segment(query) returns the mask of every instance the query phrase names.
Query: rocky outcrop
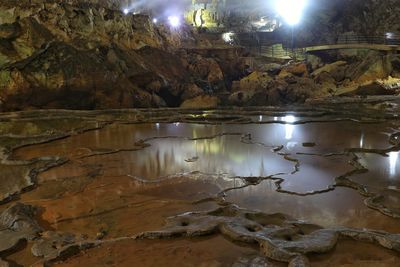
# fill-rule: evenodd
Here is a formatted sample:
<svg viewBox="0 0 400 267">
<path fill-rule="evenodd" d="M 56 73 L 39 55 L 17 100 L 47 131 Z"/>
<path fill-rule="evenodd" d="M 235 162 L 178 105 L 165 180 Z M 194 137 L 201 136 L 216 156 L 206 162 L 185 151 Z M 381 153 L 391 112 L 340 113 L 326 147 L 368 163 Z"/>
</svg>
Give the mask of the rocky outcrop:
<svg viewBox="0 0 400 267">
<path fill-rule="evenodd" d="M 163 37 L 151 24 L 148 17 L 142 16 L 125 16 L 119 11 L 87 5 L 73 5 L 62 3 L 50 3 L 42 5 L 25 5 L 21 3 L 7 9 L 7 4 L 0 4 L 0 10 L 9 15 L 3 16 L 0 27 L 2 35 L 0 45 L 0 97 L 2 104 L 0 108 L 4 110 L 12 110 L 31 107 L 36 108 L 46 107 L 63 108 L 94 108 L 148 106 L 155 105 L 152 95 L 130 81 L 129 78 L 140 72 L 149 72 L 138 59 L 139 55 L 129 54 L 129 50 L 135 50 L 148 46 L 157 49 L 164 47 Z"/>
<path fill-rule="evenodd" d="M 338 60 L 334 60 L 330 57 L 311 55 L 311 61 L 303 62 L 289 62 L 288 64 L 275 67 L 273 73 L 260 71 L 260 68 L 241 80 L 233 83 L 233 92 L 228 99 L 229 104 L 241 106 L 254 105 L 280 105 L 296 103 L 303 103 L 308 99 L 336 96 L 361 96 L 394 95 L 399 92 L 400 83 L 396 77 L 399 73 L 400 67 L 398 56 L 390 54 L 384 54 L 380 52 L 370 51 L 364 57 L 344 56 Z"/>
<path fill-rule="evenodd" d="M 266 89 L 268 85 L 268 84 L 272 79 L 267 73 L 263 72 L 255 71 L 248 76 L 240 80 L 239 86 L 239 90 L 242 91 L 253 91 L 261 89 Z"/>
<path fill-rule="evenodd" d="M 217 46 L 204 36 L 199 37 L 189 28 L 184 26 L 177 30 L 162 24 L 154 24 L 148 15 L 124 15 L 116 1 L 102 0 L 92 0 L 84 2 L 73 0 L 65 1 L 57 0 L 35 1 L 29 0 L 0 2 L 0 111 L 45 108 L 86 109 L 171 107 L 182 106 L 204 108 L 227 103 L 235 105 L 271 105 L 302 103 L 308 98 L 350 93 L 362 86 L 374 84 L 377 79 L 385 79 L 390 76 L 400 78 L 400 61 L 398 56 L 365 51 L 361 53 L 337 53 L 328 59 L 315 55 L 309 55 L 307 63 L 301 62 L 282 65 L 271 62 L 255 67 L 251 58 L 243 59 L 244 51 L 242 47 L 223 46 L 220 42 Z M 302 46 L 308 42 L 335 42 L 343 32 L 348 34 L 349 29 L 345 22 L 354 27 L 354 33 L 370 33 L 373 26 L 361 26 L 365 22 L 386 24 L 393 23 L 389 29 L 395 28 L 392 16 L 381 21 L 375 21 L 358 12 L 355 18 L 346 17 L 356 8 L 381 14 L 383 9 L 371 0 L 365 2 L 361 8 L 361 1 L 353 0 L 345 6 L 343 0 L 331 1 L 323 0 L 320 5 L 311 11 L 316 16 L 307 16 L 296 34 L 297 44 Z M 207 99 L 206 95 L 220 98 L 219 101 Z M 376 94 L 379 90 L 365 90 L 360 91 Z M 383 28 L 379 26 L 373 33 L 381 33 Z M 392 6 L 394 1 L 386 0 L 385 5 Z M 286 34 L 283 27 L 281 33 Z"/>
<path fill-rule="evenodd" d="M 216 108 L 220 102 L 219 98 L 214 96 L 204 95 L 203 95 L 184 101 L 180 107 L 182 108 L 191 109 L 209 109 Z"/>
<path fill-rule="evenodd" d="M 35 180 L 38 174 L 43 171 L 50 169 L 52 167 L 57 166 L 62 164 L 66 161 L 60 158 L 54 157 L 55 158 L 50 157 L 46 158 L 35 159 L 30 161 L 23 161 L 1 160 L 0 169 L 0 180 L 2 181 L 0 185 L 0 203 L 3 203 L 12 199 L 16 195 L 23 191 L 35 186 Z"/>
<path fill-rule="evenodd" d="M 184 101 L 209 92 L 222 91 L 226 90 L 225 77 L 219 63 L 210 56 L 184 52 L 180 48 L 194 40 L 191 31 L 184 27 L 177 31 L 163 25 L 154 25 L 148 15 L 125 15 L 118 9 L 106 1 L 93 1 L 83 4 L 78 1 L 43 1 L 31 3 L 9 1 L 0 3 L 0 96 L 0 110 L 15 110 L 37 108 L 100 109 L 111 108 L 136 108 L 174 106 L 180 106 Z"/>
<path fill-rule="evenodd" d="M 136 236 L 135 238 L 144 239 L 161 239 L 182 237 L 193 238 L 210 235 L 218 233 L 232 240 L 244 243 L 255 244 L 259 246 L 261 254 L 269 259 L 287 263 L 291 266 L 311 266 L 306 255 L 314 253 L 327 253 L 333 250 L 340 238 L 350 238 L 362 242 L 369 242 L 396 251 L 400 251 L 400 235 L 383 232 L 356 229 L 340 227 L 329 229 L 325 229 L 317 225 L 310 224 L 303 221 L 295 220 L 284 214 L 265 214 L 260 212 L 245 210 L 231 204 L 210 211 L 200 212 L 191 212 L 168 218 L 164 229 L 157 231 L 149 232 L 145 232 Z"/>
<path fill-rule="evenodd" d="M 304 103 L 306 99 L 318 93 L 318 89 L 315 83 L 312 79 L 295 76 L 291 74 L 288 74 L 283 77 L 275 77 L 275 80 L 270 77 L 266 78 L 265 84 L 261 86 L 250 87 L 240 91 L 235 92 L 229 96 L 229 101 L 230 105 L 247 106 L 282 105 L 297 103 Z"/>
<path fill-rule="evenodd" d="M 300 63 L 289 64 L 284 67 L 279 74 L 280 75 L 278 76 L 283 78 L 289 75 L 292 75 L 300 77 L 308 77 L 309 73 L 307 66 L 304 62 L 298 62 Z"/>
<path fill-rule="evenodd" d="M 201 55 L 195 54 L 189 57 L 189 68 L 190 74 L 198 79 L 196 83 L 203 84 L 211 92 L 222 91 L 226 90 L 225 83 L 224 74 L 220 66 L 215 59 L 202 57 Z"/>
<path fill-rule="evenodd" d="M 55 253 L 61 248 L 71 244 L 84 241 L 84 240 L 76 237 L 75 235 L 68 233 L 54 232 L 50 231 L 48 232 L 43 232 L 40 238 L 33 245 L 31 249 L 32 254 L 37 257 L 46 257 Z"/>
<path fill-rule="evenodd" d="M 18 203 L 13 205 L 4 211 L 0 215 L 0 252 L 8 251 L 18 245 L 20 241 L 25 240 L 31 240 L 35 238 L 38 233 L 42 231 L 41 227 L 37 223 L 34 218 L 36 211 L 34 207 Z"/>
</svg>

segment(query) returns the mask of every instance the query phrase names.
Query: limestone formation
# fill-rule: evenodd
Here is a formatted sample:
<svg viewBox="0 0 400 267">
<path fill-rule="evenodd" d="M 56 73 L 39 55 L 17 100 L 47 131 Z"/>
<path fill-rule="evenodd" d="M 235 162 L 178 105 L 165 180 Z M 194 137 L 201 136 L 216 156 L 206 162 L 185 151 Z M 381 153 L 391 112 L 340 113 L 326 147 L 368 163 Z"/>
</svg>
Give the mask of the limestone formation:
<svg viewBox="0 0 400 267">
<path fill-rule="evenodd" d="M 72 234 L 56 232 L 43 232 L 39 240 L 35 241 L 31 249 L 33 255 L 37 257 L 47 257 L 55 253 L 59 250 L 66 246 L 82 241 L 78 238 Z"/>
<path fill-rule="evenodd" d="M 29 189 L 35 186 L 35 180 L 38 174 L 39 173 L 48 169 L 52 167 L 60 165 L 64 163 L 66 159 L 56 158 L 50 158 L 45 159 L 39 159 L 30 161 L 11 161 L 4 163 L 6 164 L 0 162 L 0 178 L 1 182 L 0 187 L 0 204 L 10 200 L 21 192 Z"/>
<path fill-rule="evenodd" d="M 311 253 L 327 253 L 333 250 L 340 238 L 349 238 L 362 242 L 372 243 L 394 251 L 400 252 L 400 235 L 380 231 L 364 230 L 342 227 L 327 229 L 302 221 L 296 220 L 286 215 L 278 213 L 274 214 L 267 214 L 256 211 L 242 209 L 229 203 L 214 210 L 198 212 L 189 212 L 168 218 L 165 228 L 158 231 L 144 232 L 136 235 L 106 240 L 83 240 L 77 241 L 73 235 L 48 232 L 43 234 L 42 238 L 35 242 L 32 248 L 34 255 L 44 257 L 38 263 L 49 265 L 68 258 L 78 253 L 82 250 L 86 250 L 97 246 L 129 240 L 152 239 L 168 239 L 184 237 L 191 238 L 197 238 L 218 233 L 223 235 L 233 241 L 259 245 L 260 253 L 267 258 L 257 257 L 239 259 L 234 266 L 249 266 L 243 264 L 267 264 L 271 260 L 286 262 L 291 266 L 310 266 L 307 255 Z"/>
<path fill-rule="evenodd" d="M 17 162 L 10 156 L 13 149 L 24 145 L 37 144 L 83 132 L 88 129 L 98 129 L 111 121 L 119 124 L 132 124 L 140 128 L 145 121 L 152 127 L 157 123 L 180 122 L 213 125 L 224 123 L 224 127 L 239 127 L 238 132 L 219 132 L 196 136 L 147 136 L 128 147 L 80 147 L 70 155 L 71 159 L 83 162 L 102 156 L 112 156 L 116 154 L 151 149 L 152 143 L 179 139 L 187 143 L 226 137 L 250 148 L 260 147 L 291 164 L 287 172 L 264 177 L 252 176 L 229 177 L 225 175 L 196 172 L 177 175 L 159 176 L 150 181 L 133 175 L 128 176 L 128 182 L 136 191 L 136 185 L 160 187 L 160 183 L 169 183 L 176 179 L 182 181 L 188 179 L 198 181 L 224 181 L 223 185 L 214 191 L 195 200 L 195 204 L 210 204 L 219 208 L 206 211 L 191 212 L 168 218 L 166 227 L 158 231 L 150 231 L 135 235 L 142 230 L 128 234 L 117 232 L 109 236 L 96 229 L 90 239 L 80 235 L 77 229 L 73 234 L 56 231 L 43 231 L 47 223 L 53 223 L 45 215 L 36 213 L 43 206 L 52 209 L 47 203 L 60 203 L 71 196 L 78 199 L 80 194 L 86 199 L 89 193 L 79 187 L 76 192 L 64 194 L 64 185 L 61 190 L 63 198 L 47 199 L 55 192 L 43 190 L 54 186 L 45 183 L 20 198 L 27 202 L 35 201 L 37 208 L 21 203 L 13 203 L 0 214 L 0 241 L 3 260 L 24 240 L 28 240 L 28 252 L 37 256 L 38 263 L 48 265 L 67 259 L 84 250 L 103 245 L 115 245 L 119 242 L 137 242 L 137 239 L 190 237 L 195 238 L 205 235 L 219 234 L 231 240 L 248 243 L 251 247 L 258 246 L 260 251 L 236 261 L 235 266 L 267 264 L 273 259 L 289 263 L 289 266 L 309 266 L 308 253 L 330 253 L 339 240 L 349 238 L 362 242 L 369 242 L 396 252 L 400 252 L 400 238 L 398 234 L 375 230 L 350 228 L 338 226 L 327 228 L 295 219 L 285 214 L 267 214 L 252 210 L 242 209 L 229 202 L 232 193 L 236 190 L 248 189 L 270 182 L 271 193 L 298 198 L 331 192 L 340 187 L 346 187 L 360 194 L 368 207 L 383 214 L 371 212 L 378 216 L 389 216 L 396 219 L 400 216 L 398 205 L 399 193 L 397 187 L 373 186 L 357 181 L 353 176 L 366 174 L 368 166 L 363 166 L 363 161 L 357 154 L 374 154 L 384 157 L 400 148 L 399 134 L 395 128 L 388 138 L 388 147 L 368 148 L 361 146 L 350 147 L 325 154 L 289 153 L 283 145 L 265 143 L 250 133 L 242 131 L 243 124 L 281 124 L 285 126 L 301 126 L 307 123 L 346 122 L 351 121 L 367 127 L 386 123 L 392 127 L 397 126 L 399 107 L 395 105 L 338 105 L 329 106 L 325 103 L 306 107 L 293 107 L 293 114 L 299 119 L 289 123 L 282 118 L 287 114 L 283 107 L 224 109 L 207 112 L 196 110 L 166 109 L 90 111 L 36 111 L 0 114 L 0 144 L 3 148 L 2 166 Z M 349 162 L 351 169 L 338 177 L 332 177 L 332 184 L 310 191 L 291 191 L 285 186 L 286 177 L 302 171 L 302 161 L 298 158 L 307 156 L 324 157 L 327 161 L 336 156 L 345 157 L 344 165 Z M 104 213 L 89 209 L 80 216 L 75 216 L 75 207 L 71 206 L 72 217 L 57 221 L 50 225 L 69 226 L 70 221 L 79 222 L 88 218 L 103 218 Z M 310 140 L 301 140 L 298 148 L 304 151 L 317 151 L 324 139 L 314 143 Z M 203 157 L 189 154 L 181 160 L 189 165 L 199 163 Z M 91 183 L 90 187 L 97 193 L 112 185 L 102 181 L 96 185 Z M 137 192 L 133 193 L 123 192 L 117 194 L 117 199 L 133 197 Z M 293 76 L 288 77 L 285 83 L 289 86 L 303 77 Z M 34 162 L 21 162 L 16 168 L 29 167 Z M 132 216 L 128 214 L 127 226 L 131 228 Z M 15 171 L 7 172 L 5 176 L 15 177 Z M 44 192 L 46 198 L 35 198 Z M 116 212 L 111 202 L 109 211 Z M 68 183 L 70 179 L 66 178 L 59 183 Z M 40 222 L 34 219 L 40 215 Z"/>
<path fill-rule="evenodd" d="M 183 46 L 182 42 L 190 43 L 193 38 L 192 33 L 184 27 L 178 31 L 173 31 L 169 27 L 152 23 L 151 18 L 147 15 L 125 15 L 116 6 L 104 1 L 91 1 L 83 5 L 74 1 L 48 1 L 43 5 L 35 2 L 30 4 L 13 1 L 0 3 L 0 35 L 3 40 L 0 44 L 0 110 L 16 110 L 28 108 L 61 108 L 84 109 L 107 108 L 128 108 L 178 106 L 185 100 L 198 96 L 200 92 L 194 85 L 205 91 L 211 92 L 225 90 L 225 77 L 218 62 L 209 56 L 189 55 L 177 50 Z"/>
<path fill-rule="evenodd" d="M 219 103 L 219 99 L 217 97 L 206 95 L 202 95 L 204 96 L 198 96 L 194 98 L 190 99 L 187 100 L 182 103 L 180 107 L 182 108 L 189 109 L 210 109 L 215 108 L 217 107 Z"/>
<path fill-rule="evenodd" d="M 348 237 L 358 241 L 374 243 L 383 247 L 397 251 L 400 251 L 400 235 L 366 230 L 361 230 L 348 228 L 324 229 L 318 226 L 295 220 L 283 214 L 265 214 L 260 212 L 245 210 L 233 205 L 227 205 L 214 210 L 203 212 L 191 212 L 168 218 L 165 228 L 163 230 L 151 232 L 145 232 L 136 236 L 136 238 L 143 239 L 159 239 L 182 237 L 192 238 L 219 233 L 227 237 L 232 240 L 251 244 L 255 243 L 259 245 L 261 253 L 268 258 L 278 261 L 288 262 L 290 266 L 310 266 L 306 255 L 312 253 L 326 253 L 334 249 L 340 237 Z"/>
<path fill-rule="evenodd" d="M 12 249 L 18 245 L 20 241 L 27 240 L 32 240 L 37 237 L 37 234 L 43 230 L 41 228 L 35 220 L 34 217 L 36 213 L 36 209 L 32 206 L 26 205 L 20 203 L 16 203 L 4 211 L 0 215 L 0 252 L 8 251 Z"/>
</svg>

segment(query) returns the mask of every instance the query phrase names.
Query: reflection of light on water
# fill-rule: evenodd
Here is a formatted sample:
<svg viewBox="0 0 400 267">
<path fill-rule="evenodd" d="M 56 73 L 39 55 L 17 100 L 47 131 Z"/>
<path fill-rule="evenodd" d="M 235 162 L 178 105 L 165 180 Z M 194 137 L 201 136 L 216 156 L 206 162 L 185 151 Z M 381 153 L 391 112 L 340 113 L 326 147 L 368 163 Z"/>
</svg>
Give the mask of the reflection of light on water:
<svg viewBox="0 0 400 267">
<path fill-rule="evenodd" d="M 393 176 L 396 174 L 396 167 L 398 159 L 399 153 L 400 152 L 390 152 L 389 155 L 390 172 L 390 175 Z"/>
<path fill-rule="evenodd" d="M 290 124 L 293 123 L 294 123 L 296 119 L 295 117 L 291 115 L 288 115 L 284 117 L 283 120 L 284 121 L 289 124 L 285 124 L 285 130 L 286 136 L 284 137 L 288 140 L 292 139 L 294 130 L 294 125 Z"/>
<path fill-rule="evenodd" d="M 288 142 L 286 146 L 286 147 L 288 150 L 292 150 L 296 147 L 298 143 L 296 142 Z"/>
<path fill-rule="evenodd" d="M 364 142 L 364 134 L 363 132 L 360 138 L 360 148 L 363 148 Z"/>
</svg>

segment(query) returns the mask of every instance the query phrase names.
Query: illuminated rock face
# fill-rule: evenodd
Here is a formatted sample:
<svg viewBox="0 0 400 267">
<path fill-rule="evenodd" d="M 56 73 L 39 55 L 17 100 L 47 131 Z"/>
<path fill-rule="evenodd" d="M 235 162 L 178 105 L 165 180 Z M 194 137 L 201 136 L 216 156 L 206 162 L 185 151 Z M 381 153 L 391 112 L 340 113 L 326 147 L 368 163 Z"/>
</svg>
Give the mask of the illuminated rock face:
<svg viewBox="0 0 400 267">
<path fill-rule="evenodd" d="M 226 0 L 193 0 L 191 8 L 187 11 L 186 16 L 187 21 L 191 24 L 197 27 L 203 27 L 210 28 L 219 27 L 223 26 L 223 20 L 225 5 Z"/>
<path fill-rule="evenodd" d="M 144 15 L 126 15 L 119 9 L 107 8 L 108 4 L 70 4 L 47 1 L 47 5 L 35 4 L 29 5 L 24 2 L 5 1 L 0 3 L 0 95 L 0 110 L 16 110 L 28 108 L 64 108 L 81 109 L 104 108 L 129 108 L 171 106 L 178 106 L 185 100 L 205 93 L 204 89 L 215 91 L 219 88 L 224 88 L 224 76 L 218 62 L 214 60 L 202 59 L 210 56 L 200 56 L 193 66 L 186 52 L 178 53 L 177 49 L 183 46 L 182 41 L 192 41 L 194 36 L 185 28 L 175 30 L 165 26 L 154 24 L 151 17 Z M 203 69 L 207 70 L 207 74 L 197 72 L 197 62 L 203 62 Z M 185 91 L 197 86 L 198 90 L 191 92 Z"/>
<path fill-rule="evenodd" d="M 187 100 L 212 93 L 238 93 L 231 97 L 233 103 L 245 104 L 243 99 L 252 98 L 251 93 L 267 88 L 269 92 L 261 91 L 263 95 L 274 92 L 270 99 L 290 99 L 286 103 L 299 99 L 302 103 L 308 96 L 324 95 L 329 91 L 335 91 L 338 85 L 356 87 L 361 83 L 389 77 L 400 77 L 400 64 L 397 56 L 364 55 L 360 60 L 345 60 L 350 63 L 340 67 L 333 73 L 323 73 L 314 77 L 303 77 L 308 69 L 303 65 L 292 78 L 293 71 L 274 72 L 271 76 L 271 87 L 263 84 L 257 88 L 246 88 L 245 94 L 234 92 L 232 82 L 238 83 L 245 76 L 263 68 L 249 70 L 243 63 L 243 51 L 219 42 L 223 49 L 215 48 L 216 42 L 207 35 L 196 35 L 187 28 L 172 29 L 152 22 L 152 17 L 145 15 L 123 14 L 121 7 L 129 3 L 104 0 L 92 0 L 88 2 L 52 0 L 41 1 L 12 0 L 0 2 L 0 111 L 33 108 L 60 108 L 83 109 L 108 108 L 138 108 L 172 106 L 177 107 Z M 385 30 L 395 31 L 398 27 L 391 14 L 384 16 L 385 7 L 394 3 L 388 0 L 379 8 L 374 2 L 366 1 L 364 6 L 356 0 L 346 3 L 338 2 L 322 2 L 306 16 L 296 32 L 296 43 L 300 45 L 308 42 L 335 41 L 340 35 L 352 29 L 358 34 L 380 34 Z M 240 29 L 246 29 L 249 24 L 242 21 L 241 14 L 232 11 L 235 1 L 208 1 L 192 1 L 192 8 L 187 15 L 194 25 L 210 28 L 229 27 L 229 31 L 235 31 L 238 23 Z M 303 84 L 314 85 L 312 78 L 323 89 L 306 93 L 301 90 L 301 97 L 293 97 L 293 90 L 280 90 L 294 84 L 292 89 L 299 88 L 297 80 Z M 376 15 L 384 18 L 380 21 L 365 16 L 359 10 L 370 10 Z M 248 18 L 253 14 L 244 3 L 239 5 Z M 332 62 L 313 62 L 312 71 Z M 254 97 L 260 104 L 280 103 L 280 101 L 258 101 L 265 98 Z M 270 20 L 263 19 L 265 24 Z"/>
</svg>

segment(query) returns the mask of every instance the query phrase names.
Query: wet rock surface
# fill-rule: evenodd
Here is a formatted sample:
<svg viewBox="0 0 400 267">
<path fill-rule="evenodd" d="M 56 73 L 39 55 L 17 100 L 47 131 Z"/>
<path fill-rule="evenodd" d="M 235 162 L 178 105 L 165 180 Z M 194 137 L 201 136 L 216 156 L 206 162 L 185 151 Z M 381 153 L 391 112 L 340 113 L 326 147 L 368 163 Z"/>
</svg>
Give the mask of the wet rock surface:
<svg viewBox="0 0 400 267">
<path fill-rule="evenodd" d="M 39 265 L 98 266 L 102 260 L 128 265 L 135 264 L 142 266 L 165 266 L 186 257 L 191 264 L 199 264 L 204 254 L 207 263 L 240 266 L 311 266 L 332 256 L 348 257 L 347 262 L 367 263 L 361 256 L 365 241 L 372 244 L 368 249 L 371 255 L 386 255 L 372 257 L 367 264 L 382 262 L 383 266 L 394 266 L 399 256 L 399 206 L 397 158 L 399 148 L 397 107 L 395 103 L 375 105 L 330 107 L 299 107 L 289 111 L 277 108 L 224 110 L 209 111 L 168 109 L 141 110 L 83 111 L 41 111 L 5 113 L 0 116 L 4 126 L 0 130 L 4 154 L 1 168 L 14 164 L 24 172 L 2 172 L 3 177 L 23 177 L 33 169 L 35 174 L 32 185 L 14 191 L 7 187 L 15 195 L 1 205 L 1 222 L 6 239 L 0 238 L 3 248 L 0 257 L 5 261 L 22 265 Z M 166 260 L 162 262 L 144 259 L 149 256 L 145 246 L 157 247 L 155 254 Z M 339 248 L 350 239 L 353 243 L 355 254 L 351 257 Z M 221 250 L 210 251 L 211 244 L 220 244 Z M 48 167 L 46 159 L 53 164 Z M 341 261 L 336 266 L 345 266 Z"/>
<path fill-rule="evenodd" d="M 49 232 L 45 232 L 41 234 L 40 239 L 35 242 L 31 249 L 33 255 L 37 257 L 47 257 L 57 252 L 64 247 L 68 245 L 76 243 L 83 240 L 78 240 L 78 238 L 72 234 L 65 233 Z"/>
<path fill-rule="evenodd" d="M 36 209 L 33 206 L 25 205 L 21 203 L 18 203 L 13 205 L 4 211 L 0 215 L 0 253 L 5 252 L 11 250 L 17 246 L 21 241 L 33 240 L 42 229 L 34 219 L 36 213 Z"/>
</svg>

